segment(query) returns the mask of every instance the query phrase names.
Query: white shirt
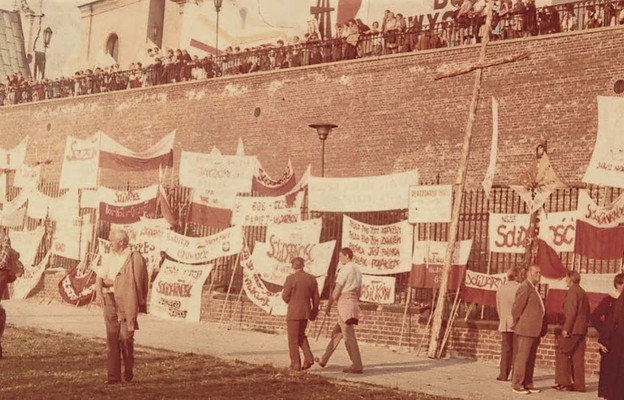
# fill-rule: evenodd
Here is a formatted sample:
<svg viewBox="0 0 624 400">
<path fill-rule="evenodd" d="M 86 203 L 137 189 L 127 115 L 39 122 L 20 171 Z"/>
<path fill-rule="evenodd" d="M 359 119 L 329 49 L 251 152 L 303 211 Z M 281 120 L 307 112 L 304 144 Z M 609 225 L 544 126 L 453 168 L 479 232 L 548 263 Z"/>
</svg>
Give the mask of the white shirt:
<svg viewBox="0 0 624 400">
<path fill-rule="evenodd" d="M 97 276 L 103 279 L 108 279 L 113 281 L 120 271 L 128 257 L 130 253 L 130 249 L 127 248 L 120 253 L 111 252 L 102 256 L 102 261 L 100 266 L 97 271 Z M 107 288 L 103 288 L 104 293 L 114 293 L 114 287 L 112 286 Z"/>
<path fill-rule="evenodd" d="M 537 294 L 540 301 L 540 305 L 541 305 L 543 312 L 545 312 L 545 306 L 543 302 L 543 300 L 540 293 L 539 292 L 536 286 L 528 279 L 527 279 L 529 283 L 534 289 Z"/>
<path fill-rule="evenodd" d="M 355 290 L 361 287 L 362 281 L 362 275 L 358 268 L 357 268 L 353 263 L 349 262 L 343 265 L 339 265 L 337 273 L 336 283 L 342 286 L 342 293 Z"/>
</svg>

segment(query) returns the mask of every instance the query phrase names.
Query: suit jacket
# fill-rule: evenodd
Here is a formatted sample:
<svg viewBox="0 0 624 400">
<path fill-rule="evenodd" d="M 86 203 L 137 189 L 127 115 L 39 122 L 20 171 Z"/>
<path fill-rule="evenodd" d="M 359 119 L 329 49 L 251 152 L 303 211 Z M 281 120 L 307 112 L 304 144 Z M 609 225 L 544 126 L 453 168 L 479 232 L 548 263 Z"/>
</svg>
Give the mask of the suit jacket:
<svg viewBox="0 0 624 400">
<path fill-rule="evenodd" d="M 519 285 L 512 308 L 513 328 L 515 333 L 518 335 L 536 338 L 543 334 L 543 330 L 545 322 L 545 309 L 543 303 L 537 290 L 527 279 Z"/>
<path fill-rule="evenodd" d="M 578 284 L 573 284 L 568 290 L 563 305 L 564 323 L 561 329 L 572 335 L 585 335 L 587 332 L 590 313 L 590 309 L 587 294 Z"/>
<path fill-rule="evenodd" d="M 499 322 L 498 331 L 503 332 L 513 332 L 512 324 L 513 326 L 512 308 L 517 290 L 520 285 L 520 283 L 516 281 L 508 281 L 497 290 L 496 297 L 496 308 L 499 318 Z"/>
<path fill-rule="evenodd" d="M 314 320 L 318 313 L 320 300 L 318 290 L 318 285 L 315 277 L 301 270 L 298 270 L 286 278 L 282 295 L 283 300 L 288 304 L 286 320 Z"/>
<path fill-rule="evenodd" d="M 133 251 L 129 255 L 121 269 L 114 279 L 114 297 L 119 321 L 127 324 L 128 331 L 133 331 L 138 328 L 137 318 L 139 311 L 146 311 L 146 305 L 148 289 L 148 279 L 145 261 L 139 252 Z"/>
</svg>

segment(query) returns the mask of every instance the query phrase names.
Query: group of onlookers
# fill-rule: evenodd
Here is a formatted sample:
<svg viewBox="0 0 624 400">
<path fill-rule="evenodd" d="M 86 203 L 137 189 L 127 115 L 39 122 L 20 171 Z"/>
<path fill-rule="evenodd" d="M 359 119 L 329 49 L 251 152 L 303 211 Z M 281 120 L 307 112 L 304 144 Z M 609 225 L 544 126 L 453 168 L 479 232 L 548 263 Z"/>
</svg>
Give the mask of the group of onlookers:
<svg viewBox="0 0 624 400">
<path fill-rule="evenodd" d="M 360 58 L 462 45 L 480 42 L 485 34 L 487 0 L 463 0 L 446 19 L 431 26 L 423 25 L 418 18 L 406 18 L 401 14 L 386 9 L 380 22 L 375 21 L 368 25 L 360 19 L 351 19 L 344 23 L 336 24 L 332 37 L 323 37 L 312 20 L 307 31 L 302 37 L 294 36 L 286 43 L 280 39 L 276 43 L 247 48 L 229 46 L 216 57 L 210 55 L 200 58 L 184 49 L 169 49 L 164 51 L 156 47 L 148 49 L 143 57 L 123 71 L 118 65 L 82 70 L 67 78 L 37 80 L 24 77 L 21 72 L 10 75 L 0 85 L 0 105 L 22 103 L 47 99 L 90 94 L 192 80 L 208 79 L 219 76 L 252 73 Z M 624 0 L 612 1 L 598 1 L 593 4 L 572 3 L 565 6 L 536 8 L 535 0 L 494 0 L 492 25 L 490 36 L 491 40 L 500 40 L 624 24 Z"/>
<path fill-rule="evenodd" d="M 563 321 L 560 328 L 556 329 L 555 370 L 555 385 L 552 387 L 558 391 L 586 391 L 585 362 L 586 336 L 591 323 L 599 333 L 598 345 L 601 358 L 598 397 L 610 400 L 624 400 L 624 298 L 621 294 L 624 289 L 624 272 L 614 276 L 614 292 L 606 295 L 595 310 L 591 312 L 587 294 L 580 285 L 581 277 L 577 271 L 568 271 L 565 279 L 567 290 L 561 311 Z M 510 269 L 506 283 L 499 288 L 496 295 L 501 345 L 500 371 L 497 380 L 508 381 L 511 373 L 512 391 L 519 394 L 537 393 L 541 390 L 535 387 L 533 378 L 538 346 L 547 332 L 546 308 L 538 288 L 541 278 L 541 268 L 537 265 L 533 265 L 526 269 L 515 267 Z"/>
</svg>

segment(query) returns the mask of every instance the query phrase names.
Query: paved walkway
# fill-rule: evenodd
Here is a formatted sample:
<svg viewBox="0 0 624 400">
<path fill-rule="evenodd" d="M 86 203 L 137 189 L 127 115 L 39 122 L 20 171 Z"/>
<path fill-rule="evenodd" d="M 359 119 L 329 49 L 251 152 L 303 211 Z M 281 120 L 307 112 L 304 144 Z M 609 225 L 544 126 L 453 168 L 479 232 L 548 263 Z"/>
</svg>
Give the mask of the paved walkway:
<svg viewBox="0 0 624 400">
<path fill-rule="evenodd" d="M 413 353 L 401 352 L 365 344 L 360 344 L 365 367 L 364 375 L 351 375 L 342 373 L 342 367 L 350 365 L 344 346 L 340 346 L 324 370 L 315 364 L 309 371 L 326 377 L 371 383 L 409 391 L 421 392 L 454 398 L 499 400 L 520 398 L 529 396 L 512 393 L 510 383 L 495 381 L 498 370 L 496 363 L 479 362 L 464 360 L 431 360 L 422 355 L 418 357 Z M 211 355 L 226 359 L 235 359 L 258 364 L 271 364 L 277 367 L 285 367 L 289 364 L 286 335 L 276 335 L 250 331 L 227 330 L 214 323 L 182 323 L 165 320 L 149 315 L 142 315 L 140 319 L 141 328 L 136 335 L 136 343 L 140 345 L 177 351 Z M 94 306 L 90 309 L 74 307 L 63 303 L 41 304 L 36 299 L 28 300 L 10 300 L 2 303 L 7 312 L 7 323 L 18 326 L 39 328 L 71 333 L 94 338 L 105 338 L 105 331 L 100 309 Z M 588 377 L 588 393 L 558 392 L 551 388 L 554 383 L 554 371 L 536 370 L 536 385 L 543 392 L 529 395 L 533 399 L 565 399 L 575 400 L 596 398 L 597 382 L 596 377 Z M 313 353 L 320 355 L 326 343 L 323 338 L 317 342 L 311 339 Z"/>
</svg>

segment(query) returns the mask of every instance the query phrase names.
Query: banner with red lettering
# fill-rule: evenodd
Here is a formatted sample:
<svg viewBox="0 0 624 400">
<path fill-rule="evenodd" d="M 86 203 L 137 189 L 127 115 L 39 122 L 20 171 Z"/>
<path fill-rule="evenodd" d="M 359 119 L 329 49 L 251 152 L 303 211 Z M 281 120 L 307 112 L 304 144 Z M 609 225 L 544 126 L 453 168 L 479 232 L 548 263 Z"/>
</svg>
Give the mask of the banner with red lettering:
<svg viewBox="0 0 624 400">
<path fill-rule="evenodd" d="M 370 225 L 355 220 L 345 215 L 343 219 L 342 238 L 342 246 L 351 248 L 355 254 L 352 262 L 365 274 L 386 275 L 411 271 L 411 264 L 413 237 L 413 227 L 406 221 L 388 225 Z"/>
<path fill-rule="evenodd" d="M 118 190 L 102 187 L 98 189 L 100 220 L 120 224 L 126 224 L 140 221 L 140 217 L 153 217 L 156 212 L 156 205 L 158 186 L 159 185 L 155 184 L 145 188 L 125 190 Z"/>
<path fill-rule="evenodd" d="M 598 110 L 598 124 L 597 135 L 593 153 L 585 174 L 582 181 L 591 184 L 624 188 L 624 139 L 622 132 L 624 109 L 624 98 L 620 97 L 615 97 L 597 96 Z"/>
<path fill-rule="evenodd" d="M 590 308 L 593 311 L 604 297 L 614 290 L 613 283 L 616 273 L 608 273 L 606 274 L 580 274 L 581 278 L 580 285 L 586 292 L 589 300 Z M 540 283 L 548 285 L 545 307 L 548 314 L 562 314 L 564 301 L 567 290 L 565 279 L 549 279 L 543 277 Z"/>
<path fill-rule="evenodd" d="M 294 201 L 290 202 L 285 195 L 274 197 L 253 197 L 237 196 L 232 214 L 231 221 L 232 225 L 256 226 L 264 226 L 274 224 L 295 223 L 300 221 L 301 215 L 301 207 L 304 197 L 304 192 L 298 192 L 295 196 Z"/>
<path fill-rule="evenodd" d="M 415 241 L 410 278 L 410 286 L 417 288 L 439 288 L 446 251 L 449 243 L 438 241 Z M 468 259 L 471 251 L 472 239 L 457 241 L 451 266 L 451 271 L 448 284 L 448 290 L 456 290 L 464 281 L 464 276 Z"/>
<path fill-rule="evenodd" d="M 394 304 L 395 300 L 395 284 L 396 278 L 394 277 L 375 276 L 362 274 L 362 280 L 361 293 L 359 299 L 360 301 L 381 304 Z"/>
<path fill-rule="evenodd" d="M 161 241 L 162 245 L 162 250 L 177 261 L 190 264 L 205 263 L 216 258 L 228 256 L 238 253 L 242 250 L 243 242 L 243 230 L 242 226 L 234 226 L 210 236 L 202 237 L 191 237 L 182 235 L 172 231 L 166 231 Z"/>
<path fill-rule="evenodd" d="M 289 160 L 286 170 L 280 178 L 276 179 L 271 178 L 262 167 L 258 163 L 258 168 L 254 175 L 252 183 L 252 191 L 260 196 L 264 196 L 275 197 L 284 195 L 294 188 L 296 180 L 290 159 Z"/>
<path fill-rule="evenodd" d="M 527 237 L 527 231 L 529 227 L 530 219 L 530 214 L 504 214 L 490 213 L 488 227 L 489 251 L 501 253 L 511 253 L 522 254 L 525 252 Z"/>
<path fill-rule="evenodd" d="M 405 172 L 378 176 L 338 178 L 310 177 L 308 187 L 308 206 L 310 210 L 332 212 L 363 212 L 407 209 L 409 204 L 408 195 L 410 186 L 418 184 L 418 172 L 414 170 Z"/>
<path fill-rule="evenodd" d="M 194 152 L 182 151 L 180 162 L 180 185 L 200 190 L 207 189 L 237 193 L 247 193 L 251 191 L 252 187 L 252 179 L 258 167 L 258 159 L 254 156 L 242 156 L 198 153 Z"/>
<path fill-rule="evenodd" d="M 259 273 L 256 269 L 251 256 L 249 249 L 245 243 L 244 249 L 241 251 L 240 258 L 240 263 L 243 273 L 243 288 L 247 296 L 253 303 L 270 315 L 274 302 L 275 304 L 275 297 L 280 295 L 280 293 L 275 293 L 268 290 Z"/>
<path fill-rule="evenodd" d="M 447 223 L 451 221 L 451 211 L 453 192 L 452 185 L 418 185 L 409 187 L 409 198 L 408 219 L 409 223 Z"/>
<path fill-rule="evenodd" d="M 192 190 L 191 199 L 189 210 L 186 221 L 198 224 L 213 227 L 217 229 L 224 229 L 230 226 L 232 215 L 232 210 L 235 206 L 236 198 L 236 192 L 231 190 L 216 190 L 204 188 L 196 188 Z"/>
<path fill-rule="evenodd" d="M 99 132 L 88 138 L 82 139 L 71 136 L 67 136 L 61 171 L 59 187 L 61 189 L 79 188 L 90 189 L 97 187 L 100 140 Z"/>
<path fill-rule="evenodd" d="M 143 171 L 157 169 L 163 166 L 173 167 L 173 148 L 175 136 L 175 131 L 164 137 L 158 142 L 145 151 L 139 152 L 133 152 L 120 144 L 105 134 L 100 132 L 100 144 L 99 167 L 125 171 Z"/>
<path fill-rule="evenodd" d="M 203 285 L 213 268 L 213 264 L 201 265 L 191 265 L 174 262 L 170 260 L 165 260 L 152 286 L 150 305 L 150 314 L 163 318 L 173 320 L 180 320 L 190 322 L 199 322 L 201 310 L 201 302 Z"/>
<path fill-rule="evenodd" d="M 33 167 L 30 167 L 25 164 L 21 164 L 16 171 L 14 179 L 14 186 L 23 188 L 28 187 L 38 187 L 39 182 L 41 173 L 41 165 L 37 165 Z"/>
<path fill-rule="evenodd" d="M 21 231 L 9 230 L 9 235 L 11 242 L 11 247 L 20 253 L 20 260 L 25 267 L 33 265 L 37 254 L 37 252 L 44 234 L 44 226 L 39 226 L 33 230 L 27 231 Z"/>
<path fill-rule="evenodd" d="M 563 265 L 557 252 L 568 251 L 573 251 L 575 236 L 575 224 L 577 211 L 545 213 L 542 208 L 540 212 L 540 226 L 538 238 L 537 258 L 537 262 L 541 267 L 542 276 L 550 278 L 563 278 L 566 274 L 567 270 Z"/>
<path fill-rule="evenodd" d="M 467 269 L 463 287 L 461 293 L 461 298 L 464 302 L 484 305 L 492 307 L 496 307 L 496 293 L 501 286 L 507 281 L 507 273 L 497 274 L 486 274 L 468 270 Z"/>
<path fill-rule="evenodd" d="M 603 207 L 596 204 L 585 190 L 579 190 L 578 207 L 579 213 L 577 217 L 576 228 L 576 237 L 574 251 L 578 254 L 590 258 L 605 260 L 610 259 L 624 258 L 624 192 L 609 205 Z"/>
<path fill-rule="evenodd" d="M 83 264 L 81 263 L 68 272 L 58 283 L 59 293 L 62 299 L 66 302 L 75 306 L 83 306 L 90 303 L 95 297 L 95 291 L 96 273 L 90 266 L 87 268 L 83 268 Z M 97 265 L 98 259 L 94 260 L 94 265 Z"/>
<path fill-rule="evenodd" d="M 24 264 L 24 272 L 22 276 L 17 278 L 13 283 L 11 297 L 13 299 L 25 299 L 28 295 L 38 284 L 44 271 L 48 265 L 51 252 L 48 252 L 44 258 L 36 265 L 28 265 Z"/>
<path fill-rule="evenodd" d="M 86 214 L 78 217 L 57 221 L 52 240 L 51 252 L 56 255 L 76 260 L 80 260 L 85 258 L 88 243 L 93 234 L 94 225 L 90 222 L 91 214 Z"/>
</svg>

